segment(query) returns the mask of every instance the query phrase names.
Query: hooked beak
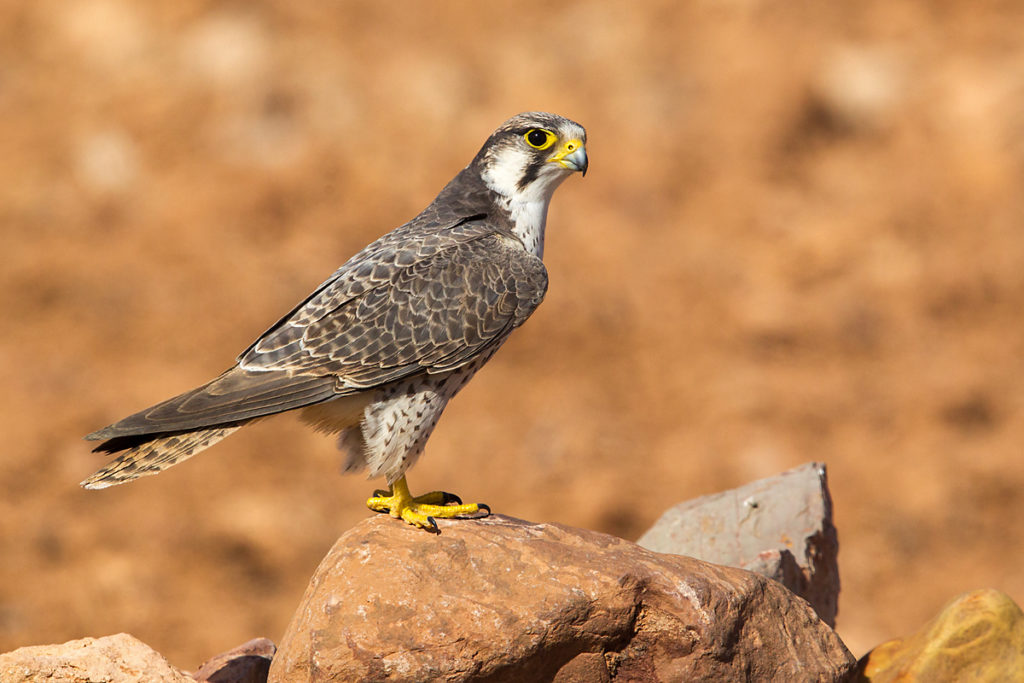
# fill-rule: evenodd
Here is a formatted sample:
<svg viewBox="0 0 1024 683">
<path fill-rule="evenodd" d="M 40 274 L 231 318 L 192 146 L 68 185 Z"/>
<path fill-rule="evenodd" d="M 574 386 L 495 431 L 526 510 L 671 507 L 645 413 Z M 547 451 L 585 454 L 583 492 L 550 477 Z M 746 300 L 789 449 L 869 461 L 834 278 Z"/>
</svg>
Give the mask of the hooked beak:
<svg viewBox="0 0 1024 683">
<path fill-rule="evenodd" d="M 550 157 L 549 161 L 558 163 L 563 167 L 572 171 L 579 171 L 584 177 L 588 167 L 588 160 L 585 147 L 582 141 L 578 139 L 573 139 L 565 143 L 559 151 Z"/>
</svg>

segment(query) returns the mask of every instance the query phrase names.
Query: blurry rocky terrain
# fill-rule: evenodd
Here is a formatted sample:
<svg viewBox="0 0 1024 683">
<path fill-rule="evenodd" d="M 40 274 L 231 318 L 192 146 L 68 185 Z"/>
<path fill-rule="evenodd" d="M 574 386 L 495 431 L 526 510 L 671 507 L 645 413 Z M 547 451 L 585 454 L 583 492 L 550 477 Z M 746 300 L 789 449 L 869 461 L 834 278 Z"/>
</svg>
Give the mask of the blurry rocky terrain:
<svg viewBox="0 0 1024 683">
<path fill-rule="evenodd" d="M 551 207 L 546 257 L 552 284 L 545 304 L 449 407 L 410 481 L 416 491 L 445 488 L 508 515 L 636 537 L 678 501 L 738 486 L 814 459 L 828 463 L 843 578 L 836 630 L 856 657 L 885 640 L 915 632 L 959 592 L 989 586 L 1024 602 L 1024 195 L 1024 4 L 1008 2 L 635 2 L 626 4 L 514 2 L 434 4 L 81 0 L 0 1 L 0 434 L 0 650 L 127 631 L 185 669 L 258 635 L 279 641 L 315 568 L 339 535 L 369 515 L 362 502 L 378 482 L 334 476 L 340 460 L 331 441 L 284 417 L 259 423 L 167 474 L 108 491 L 84 492 L 76 484 L 104 461 L 79 436 L 209 378 L 357 249 L 421 210 L 504 118 L 526 109 L 548 109 L 578 120 L 589 130 L 590 173 L 561 187 Z"/>
<path fill-rule="evenodd" d="M 661 553 L 609 535 L 558 524 L 534 523 L 498 514 L 471 520 L 442 520 L 434 537 L 383 515 L 364 520 L 342 534 L 318 566 L 278 646 L 260 637 L 207 659 L 193 674 L 181 669 L 128 633 L 0 652 L 0 680 L 4 683 L 115 683 L 135 681 L 206 681 L 210 683 L 273 683 L 316 681 L 553 681 L 560 683 L 611 681 L 799 680 L 830 682 L 927 681 L 931 683 L 1016 680 L 1024 655 L 1024 614 L 1012 598 L 999 590 L 981 589 L 961 594 L 914 634 L 880 643 L 857 662 L 831 627 L 839 588 L 825 468 L 817 462 L 733 490 L 689 501 L 670 509 L 640 540 Z M 675 552 L 684 549 L 725 561 L 719 565 Z"/>
</svg>

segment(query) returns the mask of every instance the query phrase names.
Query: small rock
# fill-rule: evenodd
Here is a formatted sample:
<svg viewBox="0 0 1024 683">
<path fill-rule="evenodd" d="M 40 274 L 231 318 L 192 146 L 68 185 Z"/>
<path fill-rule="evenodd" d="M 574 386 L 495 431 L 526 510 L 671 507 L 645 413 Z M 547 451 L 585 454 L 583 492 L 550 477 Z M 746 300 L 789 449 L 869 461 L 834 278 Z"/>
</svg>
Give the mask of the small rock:
<svg viewBox="0 0 1024 683">
<path fill-rule="evenodd" d="M 822 113 L 830 117 L 834 123 L 852 131 L 883 129 L 891 123 L 895 110 L 905 89 L 905 67 L 897 52 L 876 46 L 849 45 L 834 50 L 823 59 L 812 87 L 813 96 Z"/>
<path fill-rule="evenodd" d="M 316 681 L 586 681 L 772 680 L 839 681 L 850 671 L 855 661 L 832 630 L 820 621 L 807 604 L 774 582 L 757 575 L 688 558 L 658 554 L 616 537 L 554 524 L 535 524 L 498 515 L 471 521 L 438 521 L 442 534 L 434 537 L 385 517 L 369 518 L 341 536 L 317 570 L 271 664 L 270 679 L 276 683 Z"/>
<path fill-rule="evenodd" d="M 875 683 L 926 681 L 930 683 L 949 683 L 967 681 L 981 683 L 1020 680 L 1024 673 L 1024 611 L 1007 595 L 995 589 L 982 589 L 963 594 L 944 607 L 940 614 L 910 638 L 889 641 L 873 649 L 858 662 L 858 675 L 854 680 Z"/>
<path fill-rule="evenodd" d="M 145 644 L 130 635 L 123 633 L 100 638 L 86 638 L 62 644 L 24 647 L 5 654 L 0 654 L 0 680 L 4 683 L 131 683 L 142 681 L 149 683 L 195 683 L 190 676 L 169 664 L 164 657 Z"/>
<path fill-rule="evenodd" d="M 736 489 L 683 502 L 669 509 L 638 541 L 639 545 L 658 552 L 689 556 L 709 562 L 746 569 L 775 579 L 809 602 L 823 621 L 834 627 L 837 612 L 839 588 L 837 532 L 832 522 L 832 504 L 827 485 L 826 466 L 821 463 L 809 463 L 770 478 L 757 481 Z"/>
<path fill-rule="evenodd" d="M 193 679 L 205 683 L 266 683 L 271 662 L 276 651 L 274 643 L 266 638 L 256 638 L 207 660 L 193 675 Z"/>
</svg>

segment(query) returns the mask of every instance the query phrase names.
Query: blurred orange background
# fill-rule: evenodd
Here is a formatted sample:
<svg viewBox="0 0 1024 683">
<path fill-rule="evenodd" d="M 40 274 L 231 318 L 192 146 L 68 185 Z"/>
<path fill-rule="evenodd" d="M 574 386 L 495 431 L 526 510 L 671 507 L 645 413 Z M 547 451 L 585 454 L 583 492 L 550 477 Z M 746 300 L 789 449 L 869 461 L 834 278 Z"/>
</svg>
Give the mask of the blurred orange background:
<svg viewBox="0 0 1024 683">
<path fill-rule="evenodd" d="M 335 444 L 286 416 L 252 426 L 181 467 L 124 487 L 87 493 L 77 483 L 104 462 L 80 436 L 206 380 L 361 246 L 416 214 L 473 155 L 496 125 L 519 111 L 543 108 L 573 118 L 588 127 L 591 171 L 558 190 L 549 217 L 546 258 L 552 286 L 543 306 L 450 406 L 409 482 L 416 492 L 442 487 L 516 517 L 582 526 L 634 539 L 674 502 L 736 486 L 815 459 L 828 463 L 841 546 L 839 633 L 855 654 L 917 628 L 953 596 L 970 588 L 997 587 L 1024 603 L 1024 40 L 1024 4 L 1009 2 L 674 2 L 231 3 L 38 0 L 0 3 L 0 389 L 0 649 L 129 631 L 186 668 L 257 635 L 279 639 L 312 571 L 338 535 L 369 514 L 362 501 L 378 483 L 339 475 Z"/>
</svg>

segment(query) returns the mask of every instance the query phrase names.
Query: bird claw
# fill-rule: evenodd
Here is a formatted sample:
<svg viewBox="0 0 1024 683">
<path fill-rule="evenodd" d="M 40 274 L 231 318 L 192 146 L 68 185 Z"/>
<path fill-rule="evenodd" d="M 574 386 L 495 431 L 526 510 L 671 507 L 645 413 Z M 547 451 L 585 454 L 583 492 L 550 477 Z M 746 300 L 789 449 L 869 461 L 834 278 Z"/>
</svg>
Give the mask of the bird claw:
<svg viewBox="0 0 1024 683">
<path fill-rule="evenodd" d="M 442 491 L 436 491 L 413 497 L 409 492 L 404 477 L 395 482 L 390 491 L 376 490 L 371 498 L 367 500 L 367 506 L 372 510 L 402 519 L 408 523 L 436 534 L 440 532 L 436 519 L 452 519 L 456 518 L 473 519 L 488 516 L 491 512 L 489 505 L 475 503 L 463 504 L 461 498 L 454 494 Z"/>
<path fill-rule="evenodd" d="M 476 512 L 460 516 L 461 518 L 468 519 L 482 519 L 491 515 L 491 510 L 490 506 L 484 503 L 476 503 L 475 505 L 477 508 Z"/>
</svg>

